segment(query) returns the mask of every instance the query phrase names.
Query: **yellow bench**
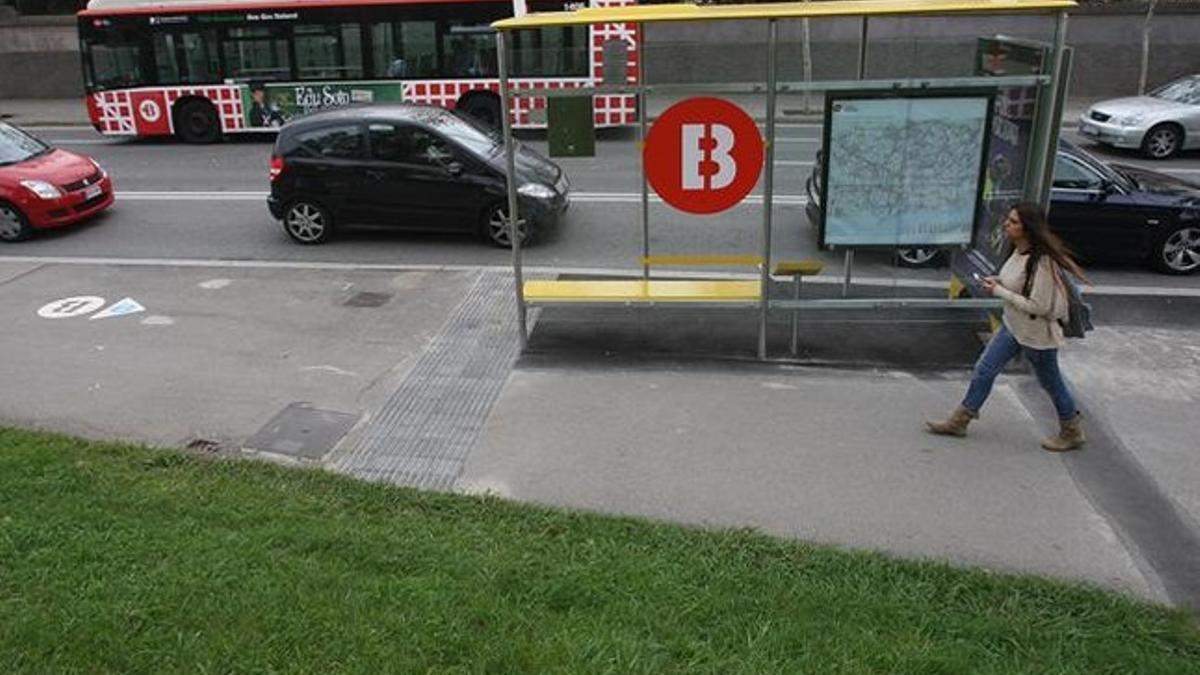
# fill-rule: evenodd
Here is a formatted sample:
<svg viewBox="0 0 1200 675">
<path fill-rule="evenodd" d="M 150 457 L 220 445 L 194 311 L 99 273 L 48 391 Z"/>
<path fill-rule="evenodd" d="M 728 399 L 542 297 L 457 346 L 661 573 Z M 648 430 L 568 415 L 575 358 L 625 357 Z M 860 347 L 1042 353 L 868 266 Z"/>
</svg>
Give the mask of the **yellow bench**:
<svg viewBox="0 0 1200 675">
<path fill-rule="evenodd" d="M 530 305 L 582 304 L 631 306 L 636 305 L 679 304 L 737 307 L 759 306 L 762 300 L 760 280 L 652 279 L 611 280 L 585 279 L 581 280 L 529 280 L 523 284 L 523 298 Z M 639 257 L 639 263 L 648 266 L 761 266 L 764 260 L 758 255 L 659 255 Z M 818 261 L 781 262 L 775 269 L 776 275 L 801 275 L 818 273 L 823 265 Z"/>
<path fill-rule="evenodd" d="M 759 281 L 719 280 L 600 280 L 531 280 L 524 283 L 524 300 L 531 305 L 567 304 L 584 303 L 597 304 L 650 305 L 668 303 L 678 303 L 755 306 L 761 302 L 761 289 Z"/>
<path fill-rule="evenodd" d="M 657 256 L 639 256 L 639 261 L 642 265 L 651 266 L 761 266 L 763 262 L 762 256 L 752 255 L 655 255 Z"/>
</svg>

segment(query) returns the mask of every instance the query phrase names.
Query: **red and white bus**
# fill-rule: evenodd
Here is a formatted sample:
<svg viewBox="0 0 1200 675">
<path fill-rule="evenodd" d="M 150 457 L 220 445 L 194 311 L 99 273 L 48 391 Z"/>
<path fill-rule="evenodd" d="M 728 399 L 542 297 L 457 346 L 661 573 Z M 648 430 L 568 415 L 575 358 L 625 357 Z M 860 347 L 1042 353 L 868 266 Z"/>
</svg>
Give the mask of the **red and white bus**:
<svg viewBox="0 0 1200 675">
<path fill-rule="evenodd" d="M 78 15 L 88 112 L 95 128 L 103 134 L 130 136 L 175 135 L 188 142 L 214 142 L 223 135 L 278 127 L 293 117 L 336 106 L 377 102 L 418 102 L 459 109 L 487 123 L 499 125 L 498 69 L 493 21 L 512 15 L 510 0 L 93 0 Z M 637 33 L 635 25 L 611 24 L 523 31 L 513 37 L 511 83 L 517 89 L 559 89 L 638 80 Z M 594 119 L 597 127 L 636 124 L 636 98 L 623 95 L 594 97 Z M 520 98 L 514 103 L 512 120 L 515 127 L 545 126 L 545 98 Z M 583 4 L 531 0 L 529 11 L 564 10 Z M 624 78 L 604 75 L 606 61 L 625 69 Z M 631 4 L 633 0 L 590 0 L 594 6 Z"/>
</svg>

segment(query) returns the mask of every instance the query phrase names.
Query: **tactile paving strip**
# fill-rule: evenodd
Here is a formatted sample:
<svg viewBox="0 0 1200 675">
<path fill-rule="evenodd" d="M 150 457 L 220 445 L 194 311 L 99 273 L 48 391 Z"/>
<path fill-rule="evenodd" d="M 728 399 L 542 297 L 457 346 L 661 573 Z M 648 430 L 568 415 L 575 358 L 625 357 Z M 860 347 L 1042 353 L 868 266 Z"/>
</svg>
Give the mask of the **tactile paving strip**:
<svg viewBox="0 0 1200 675">
<path fill-rule="evenodd" d="M 444 490 L 452 488 L 506 379 L 520 348 L 514 312 L 513 281 L 511 274 L 485 270 L 478 278 L 408 375 L 359 435 L 357 444 L 342 451 L 329 467 L 365 479 L 423 488 Z"/>
</svg>

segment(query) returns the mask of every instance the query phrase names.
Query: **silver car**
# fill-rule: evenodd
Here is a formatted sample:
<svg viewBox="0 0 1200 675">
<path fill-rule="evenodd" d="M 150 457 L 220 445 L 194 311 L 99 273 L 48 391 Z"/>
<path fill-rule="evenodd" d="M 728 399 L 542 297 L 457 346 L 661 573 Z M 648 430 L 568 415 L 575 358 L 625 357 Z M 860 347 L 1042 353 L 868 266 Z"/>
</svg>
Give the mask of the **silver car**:
<svg viewBox="0 0 1200 675">
<path fill-rule="evenodd" d="M 1200 73 L 1175 80 L 1143 96 L 1120 98 L 1100 102 L 1090 107 L 1080 118 L 1079 134 L 1097 142 L 1121 148 L 1139 149 L 1148 157 L 1155 159 L 1166 159 L 1185 149 L 1200 148 Z"/>
</svg>

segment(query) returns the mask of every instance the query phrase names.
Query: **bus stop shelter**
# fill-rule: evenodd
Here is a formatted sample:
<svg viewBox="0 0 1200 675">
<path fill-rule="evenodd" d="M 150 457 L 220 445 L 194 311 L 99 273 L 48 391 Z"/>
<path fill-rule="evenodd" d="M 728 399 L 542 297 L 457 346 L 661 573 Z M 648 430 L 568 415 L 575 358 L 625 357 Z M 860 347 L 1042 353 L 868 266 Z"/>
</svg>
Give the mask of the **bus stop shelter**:
<svg viewBox="0 0 1200 675">
<path fill-rule="evenodd" d="M 698 5 L 684 4 L 588 7 L 571 11 L 529 14 L 496 22 L 502 109 L 512 111 L 518 97 L 579 97 L 635 94 L 638 102 L 641 191 L 641 277 L 633 279 L 524 280 L 521 237 L 511 237 L 521 347 L 528 345 L 527 309 L 540 306 L 756 308 L 758 313 L 758 357 L 767 358 L 767 325 L 772 312 L 792 315 L 795 346 L 795 312 L 828 309 L 939 307 L 979 311 L 998 308 L 996 299 L 975 297 L 974 272 L 992 273 L 997 261 L 996 241 L 988 241 L 997 202 L 1017 197 L 1047 204 L 1069 60 L 1066 44 L 1067 12 L 1074 0 L 835 0 L 745 5 Z M 762 206 L 760 254 L 654 255 L 650 248 L 650 190 L 656 164 L 662 164 L 662 147 L 678 152 L 679 140 L 651 149 L 658 124 L 673 113 L 669 109 L 649 128 L 647 95 L 653 93 L 706 98 L 709 111 L 728 103 L 720 95 L 761 96 L 766 103 L 760 155 L 749 154 L 744 163 L 759 162 Z M 797 275 L 810 271 L 805 260 L 772 265 L 773 206 L 778 98 L 811 92 L 825 93 L 823 169 L 825 196 L 820 231 L 823 246 L 844 248 L 847 288 L 854 250 L 903 245 L 935 245 L 958 248 L 948 298 L 902 297 L 808 299 L 772 296 L 772 274 Z M 872 17 L 949 17 L 958 15 L 1040 15 L 1050 23 L 1051 39 L 1037 46 L 1038 66 L 1012 74 L 983 67 L 964 77 L 868 78 L 867 61 Z M 638 27 L 637 80 L 567 90 L 527 92 L 511 87 L 510 34 L 518 31 L 584 24 L 632 24 Z M 766 70 L 746 81 L 724 84 L 647 84 L 644 27 L 655 22 L 765 21 Z M 857 77 L 851 79 L 788 81 L 779 78 L 780 22 L 839 18 L 859 21 Z M 651 274 L 653 266 L 749 265 L 758 267 L 757 279 L 660 278 Z M 508 178 L 508 227 L 520 222 L 511 115 L 502 115 Z M 1001 176 L 988 170 L 995 137 L 1004 138 L 1020 155 L 1021 170 L 1007 172 L 1008 191 L 998 189 Z M 1011 132 L 1011 123 L 997 117 L 1014 91 L 1027 93 L 1027 132 Z M 931 133 L 958 140 L 953 151 L 926 157 Z M 714 161 L 722 140 L 715 137 L 695 142 L 695 151 Z M 922 204 L 907 202 L 906 190 L 927 195 L 942 211 L 927 211 Z M 894 154 L 916 153 L 920 162 L 880 156 L 882 132 Z M 656 182 L 658 195 L 686 212 L 697 202 L 672 200 Z M 685 175 L 689 140 L 687 129 L 683 131 Z M 698 134 L 718 131 L 700 121 Z M 697 172 L 692 181 L 716 181 Z M 903 137 L 909 145 L 895 145 L 894 136 Z"/>
</svg>

